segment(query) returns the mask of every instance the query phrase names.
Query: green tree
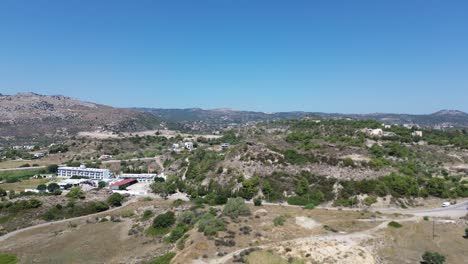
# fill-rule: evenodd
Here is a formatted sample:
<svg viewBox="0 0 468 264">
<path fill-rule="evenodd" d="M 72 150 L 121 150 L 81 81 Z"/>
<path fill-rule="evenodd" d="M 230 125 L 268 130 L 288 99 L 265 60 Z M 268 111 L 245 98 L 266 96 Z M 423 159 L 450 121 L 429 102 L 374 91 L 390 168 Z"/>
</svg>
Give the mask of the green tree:
<svg viewBox="0 0 468 264">
<path fill-rule="evenodd" d="M 103 189 L 106 185 L 106 182 L 102 181 L 99 181 L 98 183 L 98 187 L 99 189 Z"/>
<path fill-rule="evenodd" d="M 245 202 L 242 198 L 238 197 L 236 198 L 230 198 L 224 207 L 223 212 L 223 214 L 232 218 L 236 218 L 240 216 L 247 216 L 251 214 L 249 207 L 245 204 Z"/>
<path fill-rule="evenodd" d="M 153 223 L 153 227 L 157 229 L 163 229 L 168 228 L 175 224 L 176 218 L 175 220 L 175 215 L 172 211 L 168 211 L 168 212 L 159 215 L 154 218 Z"/>
<path fill-rule="evenodd" d="M 441 264 L 445 263 L 445 256 L 442 255 L 436 252 L 425 252 L 422 257 L 424 263 L 429 264 Z"/>
<path fill-rule="evenodd" d="M 73 187 L 66 196 L 70 198 L 77 199 L 85 199 L 85 194 L 80 187 Z"/>
<path fill-rule="evenodd" d="M 52 165 L 48 165 L 47 170 L 49 173 L 57 173 L 58 171 L 58 165 L 54 164 L 50 164 Z"/>
<path fill-rule="evenodd" d="M 48 191 L 51 192 L 55 192 L 59 190 L 60 190 L 60 186 L 56 183 L 50 183 L 47 187 Z"/>
<path fill-rule="evenodd" d="M 47 186 L 45 184 L 42 184 L 38 185 L 36 189 L 42 192 L 43 192 L 47 190 Z"/>
<path fill-rule="evenodd" d="M 309 183 L 305 177 L 302 177 L 299 181 L 297 185 L 296 191 L 297 195 L 301 196 L 307 194 L 309 191 Z"/>
<path fill-rule="evenodd" d="M 116 207 L 121 206 L 124 199 L 124 198 L 121 194 L 117 193 L 114 193 L 108 197 L 107 202 L 110 206 L 112 206 Z"/>
<path fill-rule="evenodd" d="M 0 188 L 0 197 L 4 197 L 7 196 L 7 192 L 2 188 Z"/>
</svg>

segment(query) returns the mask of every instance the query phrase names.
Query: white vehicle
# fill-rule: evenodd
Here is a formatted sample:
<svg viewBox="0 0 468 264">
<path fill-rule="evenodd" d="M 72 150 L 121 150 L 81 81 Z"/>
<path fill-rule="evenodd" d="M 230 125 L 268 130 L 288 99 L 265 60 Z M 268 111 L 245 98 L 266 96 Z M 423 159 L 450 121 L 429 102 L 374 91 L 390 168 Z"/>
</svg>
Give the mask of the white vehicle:
<svg viewBox="0 0 468 264">
<path fill-rule="evenodd" d="M 442 207 L 445 207 L 443 208 L 451 206 L 451 203 L 449 202 L 444 202 L 442 205 Z"/>
</svg>

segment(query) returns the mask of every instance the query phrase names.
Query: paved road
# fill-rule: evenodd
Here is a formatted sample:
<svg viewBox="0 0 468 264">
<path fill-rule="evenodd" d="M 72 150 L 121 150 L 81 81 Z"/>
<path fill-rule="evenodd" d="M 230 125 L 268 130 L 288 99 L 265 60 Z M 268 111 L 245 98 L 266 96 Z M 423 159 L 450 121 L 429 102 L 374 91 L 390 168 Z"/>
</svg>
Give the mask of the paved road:
<svg viewBox="0 0 468 264">
<path fill-rule="evenodd" d="M 410 214 L 420 216 L 427 216 L 446 217 L 457 218 L 462 217 L 468 214 L 468 199 L 467 201 L 463 201 L 451 206 L 443 208 L 423 209 L 395 209 L 391 208 L 385 209 L 372 209 L 372 211 L 379 211 L 383 213 L 393 213 Z"/>
</svg>

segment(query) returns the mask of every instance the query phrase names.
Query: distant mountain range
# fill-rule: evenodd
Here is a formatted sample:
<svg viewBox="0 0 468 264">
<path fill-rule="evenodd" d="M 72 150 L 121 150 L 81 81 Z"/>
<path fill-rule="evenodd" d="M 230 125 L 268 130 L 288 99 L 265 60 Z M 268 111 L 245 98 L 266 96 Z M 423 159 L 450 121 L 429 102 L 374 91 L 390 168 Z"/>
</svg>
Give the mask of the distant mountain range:
<svg viewBox="0 0 468 264">
<path fill-rule="evenodd" d="M 387 113 L 357 114 L 323 113 L 319 112 L 287 112 L 269 113 L 246 111 L 239 111 L 227 109 L 223 109 L 205 110 L 197 108 L 185 109 L 164 109 L 142 108 L 136 108 L 136 110 L 152 114 L 162 121 L 180 124 L 184 128 L 188 128 L 192 127 L 194 130 L 207 129 L 211 127 L 233 124 L 244 124 L 250 122 L 258 122 L 279 120 L 286 119 L 311 118 L 334 119 L 354 119 L 359 120 L 372 119 L 387 124 L 397 124 L 401 125 L 406 124 L 417 125 L 422 127 L 439 128 L 449 128 L 453 127 L 462 128 L 468 127 L 468 114 L 457 110 L 442 110 L 432 114 L 424 115 L 398 114 Z"/>
<path fill-rule="evenodd" d="M 451 127 L 468 128 L 468 114 L 460 111 L 452 110 L 444 110 L 427 115 L 393 114 L 378 113 L 372 114 L 334 114 L 314 112 L 290 112 L 268 113 L 248 111 L 239 111 L 228 109 L 203 110 L 198 108 L 182 109 L 132 108 L 133 109 L 118 108 L 87 102 L 80 101 L 69 97 L 59 95 L 55 96 L 49 96 L 30 93 L 21 93 L 14 95 L 0 95 L 0 137 L 21 137 L 64 136 L 73 135 L 80 131 L 91 131 L 98 130 L 120 132 L 145 130 L 161 128 L 162 124 L 170 128 L 188 131 L 199 131 L 208 132 L 234 126 L 251 123 L 286 119 L 315 118 L 338 119 L 348 118 L 355 119 L 370 119 L 389 124 L 412 124 L 427 127 L 447 128 Z"/>
</svg>

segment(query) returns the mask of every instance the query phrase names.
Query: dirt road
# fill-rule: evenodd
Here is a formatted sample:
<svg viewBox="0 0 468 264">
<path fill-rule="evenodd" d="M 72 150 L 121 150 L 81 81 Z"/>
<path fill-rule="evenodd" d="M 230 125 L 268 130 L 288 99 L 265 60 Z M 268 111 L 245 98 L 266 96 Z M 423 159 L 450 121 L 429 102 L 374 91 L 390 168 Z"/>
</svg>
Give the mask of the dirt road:
<svg viewBox="0 0 468 264">
<path fill-rule="evenodd" d="M 2 236 L 0 236 L 0 242 L 2 242 L 19 234 L 26 231 L 48 226 L 79 220 L 85 219 L 91 217 L 108 214 L 115 211 L 119 210 L 137 201 L 137 200 L 138 199 L 134 198 L 124 203 L 122 206 L 113 208 L 106 211 L 101 212 L 93 214 L 83 216 L 72 218 L 60 220 L 59 221 L 49 222 L 37 225 L 32 226 L 14 231 L 9 233 Z"/>
</svg>

